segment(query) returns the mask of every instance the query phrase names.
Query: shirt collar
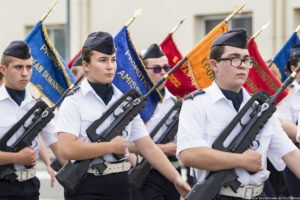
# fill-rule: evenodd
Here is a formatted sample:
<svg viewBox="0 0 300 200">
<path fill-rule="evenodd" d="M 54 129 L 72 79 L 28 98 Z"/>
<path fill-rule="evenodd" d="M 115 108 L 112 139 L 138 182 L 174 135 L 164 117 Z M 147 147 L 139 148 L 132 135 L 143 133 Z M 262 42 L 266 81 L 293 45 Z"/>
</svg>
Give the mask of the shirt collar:
<svg viewBox="0 0 300 200">
<path fill-rule="evenodd" d="M 292 87 L 292 89 L 294 93 L 298 93 L 298 92 L 300 89 L 300 84 L 295 80 L 294 80 L 291 85 Z"/>
<path fill-rule="evenodd" d="M 214 104 L 220 100 L 223 99 L 227 100 L 226 98 L 219 87 L 218 86 L 215 81 L 214 81 L 211 86 L 211 87 L 208 88 L 209 92 L 210 91 L 212 99 L 212 103 Z M 244 104 L 246 100 L 247 102 L 250 97 L 249 93 L 247 92 L 245 88 L 242 87 L 241 89 L 243 90 L 243 100 L 241 106 L 241 108 Z"/>
<path fill-rule="evenodd" d="M 163 102 L 171 98 L 175 98 L 174 97 L 165 86 L 164 88 L 165 94 L 163 100 Z"/>
<path fill-rule="evenodd" d="M 9 100 L 14 101 L 10 96 L 7 91 L 4 84 L 0 87 L 0 100 L 11 99 Z M 25 97 L 21 104 L 22 105 L 27 104 L 25 103 L 31 102 L 32 98 L 29 92 L 25 89 Z"/>
<path fill-rule="evenodd" d="M 4 83 L 0 88 L 0 100 L 4 100 L 5 99 L 10 98 L 10 97 L 6 89 Z"/>
<path fill-rule="evenodd" d="M 88 82 L 87 78 L 85 78 L 82 82 L 80 86 L 81 91 L 83 96 L 85 96 L 89 93 L 93 94 L 97 96 L 98 96 L 92 87 Z M 122 93 L 118 91 L 118 90 L 114 84 L 112 84 L 113 89 L 114 93 L 113 97 L 112 98 L 114 98 L 115 94 L 115 93 L 122 94 Z M 113 100 L 111 98 L 110 102 Z M 100 97 L 99 98 L 102 100 Z"/>
</svg>

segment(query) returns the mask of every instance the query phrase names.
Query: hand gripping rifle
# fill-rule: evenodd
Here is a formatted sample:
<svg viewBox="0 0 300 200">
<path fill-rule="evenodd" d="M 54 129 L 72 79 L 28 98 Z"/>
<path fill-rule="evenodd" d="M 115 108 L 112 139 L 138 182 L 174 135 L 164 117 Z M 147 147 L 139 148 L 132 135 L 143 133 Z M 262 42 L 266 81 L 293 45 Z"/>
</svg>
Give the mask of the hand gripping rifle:
<svg viewBox="0 0 300 200">
<path fill-rule="evenodd" d="M 181 101 L 177 101 L 164 117 L 155 127 L 150 134 L 150 136 L 152 139 L 164 124 L 168 125 L 166 130 L 160 138 L 156 142 L 156 144 L 165 144 L 169 142 L 173 141 L 177 133 L 178 127 L 179 115 L 182 104 L 182 102 Z M 134 185 L 138 189 L 142 188 L 146 181 L 146 179 L 150 172 L 152 168 L 151 164 L 144 159 L 143 159 L 141 163 L 136 166 L 136 168 L 131 169 L 129 172 L 130 183 Z M 166 123 L 170 116 L 172 117 L 172 120 L 170 124 Z M 174 114 L 174 116 L 170 115 Z"/>
<path fill-rule="evenodd" d="M 39 101 L 5 134 L 0 140 L 0 150 L 7 152 L 18 152 L 24 148 L 32 145 L 33 140 L 37 137 L 40 132 L 51 120 L 54 116 L 54 111 L 55 109 L 65 97 L 83 77 L 82 76 L 72 85 L 66 90 L 56 104 L 50 107 L 43 101 Z M 12 181 L 15 180 L 16 176 L 13 164 L 6 165 L 0 165 L 0 179 L 7 179 Z M 9 140 L 22 126 L 24 128 L 24 132 L 22 134 L 11 146 L 7 146 L 7 143 Z M 34 116 L 31 123 L 27 126 L 25 126 L 25 123 L 33 114 Z M 34 166 L 24 166 L 27 168 L 30 168 Z"/>
<path fill-rule="evenodd" d="M 249 100 L 237 114 L 229 124 L 222 132 L 212 145 L 213 148 L 222 151 L 230 152 L 235 153 L 242 153 L 248 149 L 252 145 L 254 141 L 259 145 L 259 141 L 255 140 L 256 137 L 259 132 L 263 127 L 276 110 L 275 102 L 278 97 L 292 82 L 295 78 L 297 74 L 300 70 L 300 64 L 291 75 L 286 79 L 282 85 L 275 94 L 271 97 L 266 91 L 261 91 L 253 95 Z M 233 168 L 228 170 L 222 170 L 209 173 L 205 180 L 202 184 L 199 183 L 195 184 L 189 194 L 187 195 L 186 200 L 210 200 L 214 198 L 219 192 L 222 186 L 229 187 L 236 192 L 241 184 L 237 179 L 239 179 Z M 232 141 L 228 146 L 229 147 L 224 147 L 223 143 L 232 131 L 239 123 L 242 127 L 242 130 L 240 132 Z M 254 104 L 254 109 L 249 116 L 250 118 L 244 125 L 241 120 L 248 110 L 253 107 Z"/>
<path fill-rule="evenodd" d="M 146 105 L 146 100 L 154 90 L 158 88 L 167 78 L 171 74 L 178 68 L 182 65 L 185 60 L 183 59 L 176 64 L 171 70 L 155 83 L 155 85 L 143 96 L 133 88 L 126 93 L 105 112 L 100 118 L 95 121 L 88 127 L 86 131 L 88 136 L 92 142 L 107 142 L 117 136 L 121 136 L 123 131 L 129 123 Z M 60 169 L 56 176 L 57 179 L 60 184 L 71 193 L 74 192 L 87 175 L 87 171 L 90 166 L 90 164 L 93 159 L 87 159 L 89 160 L 84 160 L 72 162 L 69 162 L 64 166 Z M 97 134 L 96 130 L 105 120 L 105 119 L 112 114 L 115 116 L 115 119 L 108 128 L 106 128 L 101 134 Z M 123 107 L 123 112 L 116 115 L 114 112 L 116 108 L 120 107 L 128 97 L 132 98 Z M 91 167 L 98 169 L 100 175 L 106 168 L 105 163 L 101 163 Z M 124 155 L 113 155 L 118 160 L 124 159 Z"/>
</svg>

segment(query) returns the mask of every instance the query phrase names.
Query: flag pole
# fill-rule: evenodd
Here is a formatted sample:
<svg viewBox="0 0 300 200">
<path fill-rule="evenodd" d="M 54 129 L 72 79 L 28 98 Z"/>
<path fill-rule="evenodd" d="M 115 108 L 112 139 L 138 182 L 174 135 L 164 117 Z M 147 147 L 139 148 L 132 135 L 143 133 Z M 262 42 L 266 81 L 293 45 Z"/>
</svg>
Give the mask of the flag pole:
<svg viewBox="0 0 300 200">
<path fill-rule="evenodd" d="M 177 31 L 177 30 L 185 20 L 187 18 L 185 17 L 178 23 L 180 24 L 178 24 L 171 30 L 170 34 L 172 34 Z"/>
<path fill-rule="evenodd" d="M 144 8 L 144 6 L 142 6 L 137 10 L 135 11 L 134 15 L 129 21 L 126 25 L 127 29 L 129 27 L 136 18 L 137 17 L 141 15 Z"/>
<path fill-rule="evenodd" d="M 246 1 L 243 5 L 235 9 L 235 11 L 230 14 L 225 20 L 226 24 L 227 23 L 237 14 L 240 14 L 241 13 L 243 8 L 246 4 Z"/>
<path fill-rule="evenodd" d="M 176 65 L 172 67 L 172 68 L 169 72 L 164 75 L 164 78 L 167 79 L 167 77 L 171 74 L 184 63 L 187 59 L 187 58 L 185 55 Z M 230 21 L 236 14 L 241 13 L 242 8 L 247 4 L 245 2 L 243 5 L 239 7 L 226 18 L 225 21 L 226 22 Z"/>
<path fill-rule="evenodd" d="M 300 30 L 300 25 L 296 28 L 295 32 L 299 32 Z"/>
<path fill-rule="evenodd" d="M 53 9 L 56 5 L 58 1 L 59 0 L 56 0 L 52 5 L 51 7 L 44 15 L 40 20 L 42 23 L 44 21 Z"/>
<path fill-rule="evenodd" d="M 261 32 L 269 26 L 270 22 L 269 20 L 268 22 L 259 29 L 259 30 L 251 37 L 255 39 L 255 38 L 259 36 Z"/>
</svg>

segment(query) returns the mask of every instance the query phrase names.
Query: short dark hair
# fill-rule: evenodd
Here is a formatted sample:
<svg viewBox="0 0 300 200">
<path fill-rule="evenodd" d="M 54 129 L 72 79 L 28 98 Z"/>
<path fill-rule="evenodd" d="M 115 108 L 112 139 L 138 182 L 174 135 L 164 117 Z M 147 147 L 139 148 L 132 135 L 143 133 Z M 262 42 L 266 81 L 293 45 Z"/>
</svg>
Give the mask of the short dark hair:
<svg viewBox="0 0 300 200">
<path fill-rule="evenodd" d="M 210 55 L 210 59 L 212 59 L 221 58 L 221 57 L 224 52 L 224 46 L 215 46 L 211 48 Z"/>
<path fill-rule="evenodd" d="M 300 57 L 296 57 L 298 56 L 294 57 L 290 57 L 290 58 L 287 64 L 287 67 L 290 72 L 293 72 L 291 70 L 291 66 L 293 66 L 297 67 L 297 63 L 300 61 Z"/>
<path fill-rule="evenodd" d="M 81 52 L 82 56 L 82 61 L 84 61 L 88 63 L 90 63 L 90 58 L 93 54 L 93 50 L 90 48 L 82 48 L 82 54 Z"/>
<path fill-rule="evenodd" d="M 3 54 L 2 53 L 1 64 L 2 65 L 7 66 L 12 62 L 13 58 L 13 57 Z"/>
<path fill-rule="evenodd" d="M 0 71 L 0 81 L 2 81 L 3 77 L 3 75 Z"/>
</svg>

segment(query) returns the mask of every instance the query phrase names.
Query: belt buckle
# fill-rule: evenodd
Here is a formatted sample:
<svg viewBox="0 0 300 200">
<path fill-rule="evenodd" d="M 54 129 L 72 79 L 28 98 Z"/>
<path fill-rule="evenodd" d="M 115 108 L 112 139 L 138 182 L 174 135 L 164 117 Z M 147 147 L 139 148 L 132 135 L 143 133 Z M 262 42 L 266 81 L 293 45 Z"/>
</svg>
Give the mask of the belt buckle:
<svg viewBox="0 0 300 200">
<path fill-rule="evenodd" d="M 98 169 L 94 169 L 93 174 L 96 176 L 100 176 L 101 174 Z"/>
<path fill-rule="evenodd" d="M 248 199 L 252 199 L 254 194 L 254 187 L 246 187 L 245 190 L 244 197 L 242 198 Z"/>
<path fill-rule="evenodd" d="M 27 180 L 27 176 L 28 176 L 27 172 L 23 170 L 20 170 L 18 174 L 17 175 L 17 180 L 20 182 L 24 182 L 22 181 Z"/>
</svg>

